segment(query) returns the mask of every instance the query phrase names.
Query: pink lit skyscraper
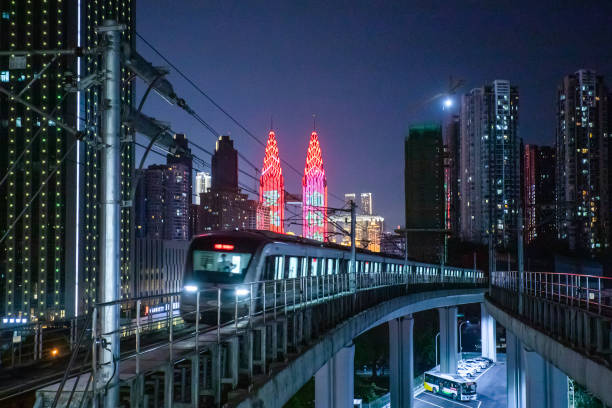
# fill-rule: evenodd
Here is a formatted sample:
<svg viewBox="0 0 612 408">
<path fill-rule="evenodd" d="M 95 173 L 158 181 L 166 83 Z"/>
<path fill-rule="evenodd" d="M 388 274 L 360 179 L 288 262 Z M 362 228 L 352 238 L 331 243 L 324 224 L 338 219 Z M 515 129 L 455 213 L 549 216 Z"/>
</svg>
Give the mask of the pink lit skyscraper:
<svg viewBox="0 0 612 408">
<path fill-rule="evenodd" d="M 327 228 L 327 183 L 323 163 L 322 155 L 317 133 L 313 131 L 309 143 L 303 180 L 303 231 L 302 235 L 306 238 L 322 241 L 326 240 Z"/>
<path fill-rule="evenodd" d="M 264 229 L 279 233 L 284 233 L 284 182 L 281 165 L 280 164 L 279 151 L 274 131 L 270 131 L 266 147 L 264 161 L 260 180 L 259 199 L 260 203 L 263 208 L 263 212 L 257 215 L 257 229 Z"/>
</svg>

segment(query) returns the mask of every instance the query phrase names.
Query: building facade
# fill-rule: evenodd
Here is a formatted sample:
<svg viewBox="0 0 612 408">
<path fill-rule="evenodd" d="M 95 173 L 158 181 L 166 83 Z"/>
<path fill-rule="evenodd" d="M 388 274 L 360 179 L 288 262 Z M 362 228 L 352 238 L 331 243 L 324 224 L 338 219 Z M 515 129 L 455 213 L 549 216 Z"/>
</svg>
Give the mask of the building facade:
<svg viewBox="0 0 612 408">
<path fill-rule="evenodd" d="M 507 246 L 515 242 L 517 232 L 521 201 L 520 178 L 520 140 L 517 132 L 519 99 L 518 89 L 506 80 L 496 80 L 491 83 L 472 90 L 462 97 L 460 141 L 460 207 L 461 237 L 465 240 L 480 243 L 487 243 L 491 234 L 495 246 Z"/>
<path fill-rule="evenodd" d="M 435 262 L 439 261 L 442 254 L 445 203 L 444 194 L 443 148 L 441 127 L 437 125 L 420 125 L 410 127 L 409 132 L 405 139 L 405 218 L 408 231 L 408 247 L 410 256 L 420 260 Z"/>
<path fill-rule="evenodd" d="M 375 252 L 381 252 L 382 236 L 384 228 L 384 218 L 376 215 L 356 215 L 356 233 L 355 233 L 356 247 L 366 249 Z M 329 217 L 334 234 L 330 241 L 343 245 L 351 246 L 351 238 L 348 234 L 351 230 L 351 220 L 350 215 L 344 214 L 342 215 L 333 215 Z"/>
<path fill-rule="evenodd" d="M 459 115 L 451 115 L 446 118 L 442 128 L 444 148 L 444 179 L 445 201 L 445 228 L 450 231 L 453 236 L 458 236 L 460 229 L 460 200 L 459 183 L 460 179 L 459 170 L 460 146 L 460 119 Z"/>
<path fill-rule="evenodd" d="M 565 76 L 557 91 L 556 172 L 556 222 L 559 238 L 568 242 L 570 249 L 596 253 L 610 246 L 610 203 L 609 194 L 610 184 L 609 169 L 610 151 L 609 146 L 610 128 L 610 97 L 602 76 L 591 70 L 580 70 L 573 74 Z"/>
<path fill-rule="evenodd" d="M 306 238 L 322 241 L 327 240 L 327 182 L 324 169 L 321 149 L 317 133 L 313 131 L 311 135 L 307 153 L 306 164 L 302 181 L 303 190 L 302 199 L 303 200 L 302 209 L 303 218 L 302 223 L 302 236 Z"/>
<path fill-rule="evenodd" d="M 187 240 L 191 239 L 190 230 L 190 209 L 189 198 L 191 194 L 189 187 L 189 167 L 184 163 L 177 162 L 166 165 L 151 165 L 145 170 L 141 171 L 141 180 L 137 190 L 135 202 L 136 209 L 136 237 L 143 238 L 169 240 Z"/>
<path fill-rule="evenodd" d="M 381 239 L 381 252 L 398 256 L 405 256 L 405 237 L 391 232 L 383 232 Z"/>
<path fill-rule="evenodd" d="M 360 196 L 360 210 L 361 214 L 366 215 L 371 215 L 373 214 L 372 197 L 372 193 L 361 193 Z"/>
<path fill-rule="evenodd" d="M 211 187 L 211 175 L 207 172 L 197 172 L 196 174 L 194 186 L 194 195 L 195 193 L 194 202 L 198 206 L 200 203 L 200 194 L 208 191 Z"/>
<path fill-rule="evenodd" d="M 99 261 L 98 235 L 99 231 L 99 167 L 100 153 L 96 141 L 100 126 L 101 89 L 97 86 L 81 92 L 67 92 L 65 85 L 75 85 L 78 76 L 86 76 L 101 68 L 101 57 L 93 54 L 83 57 L 64 55 L 54 59 L 52 54 L 45 55 L 33 53 L 27 56 L 0 57 L 0 85 L 16 94 L 22 92 L 21 97 L 53 118 L 45 121 L 40 115 L 16 102 L 0 96 L 0 139 L 6 142 L 6 148 L 0 152 L 0 194 L 7 198 L 0 206 L 0 316 L 8 320 L 17 318 L 23 321 L 56 319 L 83 313 L 97 300 Z M 92 1 L 87 4 L 54 0 L 42 1 L 15 1 L 3 3 L 0 20 L 0 50 L 48 50 L 81 47 L 91 50 L 98 46 L 99 38 L 94 29 L 105 19 L 112 18 L 126 25 L 127 29 L 122 34 L 123 41 L 134 42 L 133 1 Z M 121 175 L 124 200 L 128 200 L 133 166 L 133 144 L 128 137 L 122 137 Z M 129 260 L 130 238 L 129 233 L 130 209 L 126 206 L 122 209 L 121 256 L 122 289 L 125 289 Z M 122 98 L 124 103 L 131 104 L 133 100 L 132 81 L 123 81 Z M 81 142 L 57 125 L 60 121 L 87 134 Z M 25 88 L 48 63 L 48 68 L 29 87 Z"/>
<path fill-rule="evenodd" d="M 524 212 L 524 241 L 529 244 L 537 239 L 548 241 L 556 239 L 555 210 L 555 168 L 556 160 L 554 147 L 528 144 L 524 147 L 523 170 L 523 203 L 522 207 Z"/>
<path fill-rule="evenodd" d="M 359 203 L 356 203 L 357 207 L 356 222 L 356 246 L 376 252 L 381 252 L 382 236 L 384 229 L 384 218 L 373 213 L 373 202 L 372 193 L 361 193 Z M 350 236 L 351 228 L 351 219 L 349 213 L 330 215 L 329 220 L 331 225 L 330 229 L 333 233 L 330 241 L 345 245 L 350 246 L 351 242 Z M 355 202 L 356 193 L 344 193 L 345 203 L 345 207 L 350 208 L 350 201 Z"/>
<path fill-rule="evenodd" d="M 135 260 L 134 264 L 133 275 L 131 278 L 132 286 L 131 297 L 152 296 L 167 293 L 173 293 L 181 290 L 182 279 L 182 275 L 188 249 L 189 241 L 164 240 L 145 238 L 135 238 L 134 256 Z"/>
</svg>

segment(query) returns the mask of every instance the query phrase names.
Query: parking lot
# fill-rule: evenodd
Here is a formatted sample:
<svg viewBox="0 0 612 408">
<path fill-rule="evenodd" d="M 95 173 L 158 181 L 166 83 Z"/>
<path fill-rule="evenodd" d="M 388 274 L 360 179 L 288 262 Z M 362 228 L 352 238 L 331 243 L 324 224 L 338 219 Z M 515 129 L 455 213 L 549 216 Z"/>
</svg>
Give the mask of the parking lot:
<svg viewBox="0 0 612 408">
<path fill-rule="evenodd" d="M 423 392 L 415 397 L 415 408 L 430 408 L 434 407 L 445 408 L 458 408 L 462 407 L 477 408 L 506 408 L 506 370 L 505 359 L 502 357 L 501 361 L 491 366 L 474 378 L 477 384 L 477 399 L 474 401 L 455 401 L 439 395 L 435 395 L 429 392 Z"/>
</svg>

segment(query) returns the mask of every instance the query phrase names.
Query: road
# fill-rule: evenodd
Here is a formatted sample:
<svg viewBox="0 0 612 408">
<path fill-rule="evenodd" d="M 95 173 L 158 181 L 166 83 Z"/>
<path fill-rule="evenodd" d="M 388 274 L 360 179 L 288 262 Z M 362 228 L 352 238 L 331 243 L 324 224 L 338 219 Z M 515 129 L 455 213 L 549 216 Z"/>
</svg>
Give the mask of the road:
<svg viewBox="0 0 612 408">
<path fill-rule="evenodd" d="M 505 357 L 489 369 L 477 379 L 477 389 L 478 397 L 476 401 L 456 401 L 440 396 L 432 394 L 428 392 L 424 392 L 415 397 L 415 408 L 506 408 L 506 368 Z"/>
</svg>

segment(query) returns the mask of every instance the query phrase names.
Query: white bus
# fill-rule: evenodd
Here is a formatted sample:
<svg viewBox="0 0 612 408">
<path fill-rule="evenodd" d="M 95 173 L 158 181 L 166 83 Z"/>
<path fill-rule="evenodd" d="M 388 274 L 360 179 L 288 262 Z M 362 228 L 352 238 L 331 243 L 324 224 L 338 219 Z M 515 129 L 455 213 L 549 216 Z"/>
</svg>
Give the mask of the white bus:
<svg viewBox="0 0 612 408">
<path fill-rule="evenodd" d="M 476 391 L 476 382 L 468 380 L 458 375 L 446 374 L 440 373 L 437 367 L 425 373 L 424 378 L 424 386 L 425 390 L 433 393 L 442 395 L 454 399 L 463 401 L 476 400 L 477 396 Z"/>
</svg>

